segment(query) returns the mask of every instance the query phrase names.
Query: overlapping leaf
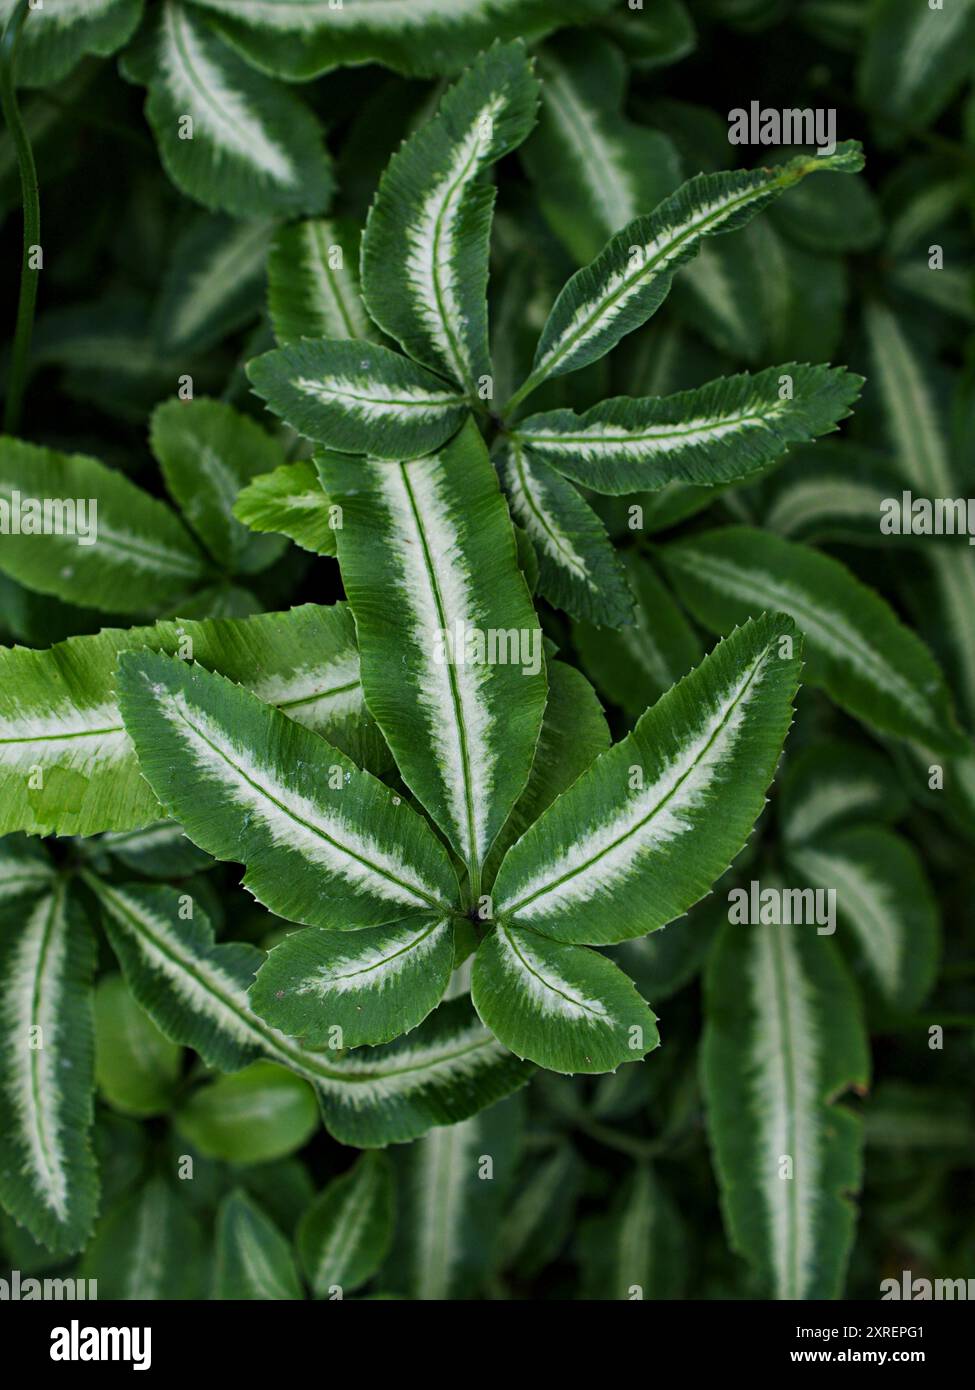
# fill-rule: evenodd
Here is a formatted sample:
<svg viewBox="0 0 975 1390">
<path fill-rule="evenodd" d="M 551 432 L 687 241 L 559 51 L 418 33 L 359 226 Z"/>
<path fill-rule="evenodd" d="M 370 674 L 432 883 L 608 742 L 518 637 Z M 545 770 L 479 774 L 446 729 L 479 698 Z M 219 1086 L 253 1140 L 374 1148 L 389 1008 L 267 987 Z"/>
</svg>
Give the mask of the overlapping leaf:
<svg viewBox="0 0 975 1390">
<path fill-rule="evenodd" d="M 727 631 L 749 615 L 773 607 L 789 614 L 806 637 L 809 682 L 823 686 L 836 702 L 875 729 L 904 738 L 921 740 L 946 750 L 963 746 L 943 678 L 927 649 L 876 592 L 865 587 L 839 561 L 804 546 L 743 526 L 698 534 L 662 549 L 661 559 L 680 596 L 696 618 L 714 631 Z"/>
<path fill-rule="evenodd" d="M 588 948 L 561 944 L 527 927 L 500 922 L 479 946 L 472 971 L 471 997 L 480 1017 L 509 1050 L 552 1071 L 574 1074 L 613 1071 L 623 1063 L 637 1061 L 659 1044 L 655 1017 L 626 975 L 607 958 Z"/>
<path fill-rule="evenodd" d="M 93 1115 L 94 1045 L 91 987 L 95 953 L 89 927 L 76 902 L 69 899 L 62 883 L 39 895 L 5 904 L 0 912 L 0 1024 L 3 1038 L 3 1064 L 0 1070 L 0 1192 L 4 1207 L 48 1249 L 63 1255 L 83 1248 L 90 1234 L 98 1205 L 98 1180 L 90 1136 Z"/>
<path fill-rule="evenodd" d="M 480 866 L 528 778 L 545 704 L 545 680 L 540 628 L 516 559 L 514 536 L 495 473 L 477 429 L 472 422 L 446 450 L 415 462 L 397 465 L 329 459 L 320 464 L 326 491 L 343 512 L 343 526 L 337 536 L 344 585 L 356 618 L 367 703 L 391 747 L 404 779 L 468 864 L 476 897 Z"/>
<path fill-rule="evenodd" d="M 376 62 L 414 76 L 436 76 L 458 72 L 495 39 L 537 38 L 565 24 L 582 23 L 611 9 L 613 0 L 418 0 L 382 0 L 347 0 L 338 8 L 329 0 L 306 0 L 299 4 L 281 4 L 276 0 L 193 0 L 215 18 L 222 33 L 255 65 L 292 80 L 303 80 L 342 65 Z"/>
<path fill-rule="evenodd" d="M 435 116 L 414 133 L 388 164 L 369 216 L 362 244 L 362 290 L 372 318 L 416 360 L 445 375 L 474 397 L 491 372 L 487 330 L 488 247 L 495 194 L 487 175 L 491 165 L 522 142 L 534 122 L 538 88 L 521 43 L 491 47 L 446 94 Z"/>
<path fill-rule="evenodd" d="M 693 257 L 706 237 L 740 228 L 785 190 L 820 168 L 855 173 L 862 165 L 862 153 L 855 141 L 838 146 L 834 155 L 817 158 L 798 157 L 777 171 L 763 170 L 699 175 L 666 199 L 651 215 L 638 218 L 613 237 L 595 260 L 572 277 L 558 298 L 542 334 L 530 377 L 512 401 L 524 399 L 542 380 L 581 368 L 609 352 L 622 338 L 645 322 L 667 296 L 675 271 Z"/>
<path fill-rule="evenodd" d="M 408 923 L 366 929 L 352 934 L 315 929 L 292 933 L 272 950 L 250 994 L 252 1008 L 261 1017 L 311 1047 L 328 1045 L 337 1039 L 339 1048 L 387 1042 L 413 1029 L 441 1002 L 454 966 L 454 931 L 449 919 L 428 920 L 413 919 Z"/>
<path fill-rule="evenodd" d="M 839 1295 L 853 1235 L 855 1214 L 851 1198 L 861 1183 L 862 1123 L 836 1100 L 847 1088 L 866 1089 L 869 1058 L 856 992 L 831 942 L 805 926 L 727 926 L 711 958 L 706 983 L 706 1019 L 702 1063 L 710 1138 L 715 1155 L 726 1227 L 732 1243 L 757 1271 L 764 1295 L 780 1299 L 831 1298 Z"/>
<path fill-rule="evenodd" d="M 571 485 L 537 454 L 525 448 L 521 438 L 511 436 L 501 456 L 502 475 L 513 516 L 530 537 L 538 557 L 541 589 L 554 604 L 575 616 L 610 626 L 623 625 L 632 615 L 632 601 L 617 558 L 600 519 Z"/>
<path fill-rule="evenodd" d="M 283 86 L 267 80 L 222 43 L 197 10 L 175 0 L 164 0 L 123 60 L 124 75 L 149 87 L 146 109 L 167 174 L 181 190 L 204 205 L 239 216 L 312 214 L 323 210 L 332 191 L 332 175 L 316 119 L 304 104 Z"/>
<path fill-rule="evenodd" d="M 280 465 L 273 472 L 257 476 L 239 493 L 233 509 L 234 516 L 253 531 L 282 533 L 304 549 L 323 555 L 336 555 L 335 533 L 338 516 L 320 483 L 313 464 L 305 461 Z"/>
<path fill-rule="evenodd" d="M 342 453 L 366 453 L 379 459 L 413 459 L 437 449 L 458 429 L 468 411 L 464 395 L 437 376 L 404 357 L 374 343 L 319 339 L 301 341 L 267 353 L 248 363 L 248 375 L 258 394 L 264 398 L 269 408 L 301 434 Z"/>
<path fill-rule="evenodd" d="M 367 1149 L 405 1142 L 435 1126 L 454 1124 L 512 1093 L 528 1081 L 531 1069 L 511 1055 L 477 1019 L 467 999 L 459 998 L 442 1005 L 412 1034 L 382 1048 L 366 1048 L 341 1059 L 332 1050 L 309 1051 L 252 1012 L 246 990 L 263 957 L 244 942 L 214 946 L 212 931 L 198 903 L 190 919 L 175 889 L 113 888 L 92 882 L 107 911 L 106 923 L 123 969 L 137 999 L 169 1038 L 197 1049 L 210 1063 L 229 1071 L 262 1055 L 291 1069 L 314 1084 L 327 1128 L 340 1142 Z"/>
<path fill-rule="evenodd" d="M 533 416 L 518 424 L 515 439 L 568 478 L 598 492 L 621 494 L 660 486 L 673 481 L 709 485 L 741 480 L 770 466 L 793 444 L 804 442 L 835 429 L 838 421 L 848 415 L 862 385 L 862 378 L 841 369 L 787 364 L 754 374 L 719 378 L 704 387 L 670 397 L 637 399 L 621 397 L 603 402 L 581 415 L 566 409 Z"/>
<path fill-rule="evenodd" d="M 114 613 L 149 613 L 188 594 L 204 575 L 204 558 L 179 520 L 167 506 L 133 484 L 124 475 L 87 456 L 63 454 L 10 438 L 0 439 L 0 503 L 7 520 L 0 549 L 0 564 L 5 572 L 34 590 Z"/>
<path fill-rule="evenodd" d="M 139 771 L 133 748 L 122 723 L 115 694 L 118 653 L 142 649 L 182 653 L 241 683 L 303 725 L 320 733 L 357 760 L 379 771 L 389 764 L 388 752 L 364 707 L 352 618 L 347 606 L 328 608 L 307 605 L 288 612 L 238 620 L 185 621 L 69 639 L 44 652 L 0 648 L 0 830 L 85 835 L 144 826 L 160 818 L 159 805 Z"/>
<path fill-rule="evenodd" d="M 762 807 L 792 716 L 792 701 L 799 679 L 801 639 L 789 617 L 766 615 L 740 628 L 642 716 L 633 733 L 605 753 L 536 822 L 506 856 L 494 887 L 494 910 L 501 918 L 563 942 L 608 944 L 644 934 L 678 917 L 707 892 L 742 847 Z"/>
<path fill-rule="evenodd" d="M 191 839 L 210 854 L 246 864 L 245 886 L 275 913 L 295 921 L 341 929 L 391 923 L 413 912 L 449 911 L 456 899 L 457 881 L 444 849 L 416 812 L 332 745 L 225 678 L 166 656 L 145 652 L 127 652 L 120 659 L 119 706 L 142 771 L 165 810 L 176 816 Z"/>
</svg>

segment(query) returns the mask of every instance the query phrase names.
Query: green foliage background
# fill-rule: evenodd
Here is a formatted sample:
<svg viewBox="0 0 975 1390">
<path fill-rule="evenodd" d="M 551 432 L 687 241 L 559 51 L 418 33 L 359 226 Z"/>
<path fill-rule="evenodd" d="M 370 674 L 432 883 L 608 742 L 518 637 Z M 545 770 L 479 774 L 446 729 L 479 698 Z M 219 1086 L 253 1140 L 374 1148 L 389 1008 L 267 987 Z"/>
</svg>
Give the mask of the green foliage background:
<svg viewBox="0 0 975 1390">
<path fill-rule="evenodd" d="M 553 104 L 526 145 L 500 162 L 490 288 L 497 397 L 505 400 L 529 371 L 534 344 L 560 287 L 618 229 L 608 199 L 618 179 L 646 213 L 691 174 L 779 161 L 780 151 L 729 145 L 726 114 L 735 107 L 836 107 L 838 136 L 864 142 L 866 173 L 812 178 L 743 230 L 711 242 L 650 322 L 600 361 L 540 388 L 532 410 L 584 412 L 609 396 L 666 396 L 776 362 L 834 362 L 867 378 L 862 399 L 838 436 L 797 447 L 758 480 L 706 489 L 682 484 L 620 497 L 586 495 L 608 529 L 636 597 L 635 627 L 600 626 L 528 558 L 545 635 L 595 686 L 616 739 L 725 632 L 769 605 L 706 578 L 715 556 L 799 587 L 812 617 L 838 613 L 885 645 L 888 619 L 846 575 L 875 591 L 931 650 L 952 692 L 922 667 L 936 714 L 926 727 L 906 724 L 887 691 L 865 690 L 809 636 L 808 671 L 770 804 L 727 880 L 682 923 L 609 949 L 659 1015 L 663 1046 L 644 1062 L 593 1078 L 535 1072 L 525 1088 L 457 1124 L 361 1156 L 323 1129 L 309 1082 L 266 1059 L 221 1077 L 219 1058 L 175 1045 L 148 1019 L 99 938 L 95 1000 L 96 1150 L 102 1175 L 97 1221 L 79 1253 L 49 1250 L 3 1213 L 0 1246 L 9 1268 L 97 1276 L 101 1297 L 327 1297 L 507 1298 L 764 1297 L 783 1289 L 736 1182 L 756 1161 L 735 1122 L 751 1086 L 748 1021 L 735 1013 L 748 979 L 727 923 L 727 889 L 754 878 L 830 883 L 850 863 L 861 874 L 860 927 L 837 931 L 847 969 L 824 970 L 813 1029 L 830 1141 L 826 1204 L 849 1195 L 807 1294 L 875 1299 L 886 1276 L 967 1277 L 975 1273 L 972 840 L 975 835 L 975 555 L 962 539 L 881 537 L 877 504 L 888 495 L 965 496 L 973 490 L 975 126 L 975 4 L 951 0 L 936 14 L 921 0 L 647 0 L 642 12 L 619 3 L 499 5 L 487 20 L 337 43 L 326 29 L 275 44 L 251 33 L 220 0 L 188 2 L 183 15 L 211 65 L 286 138 L 298 174 L 288 188 L 262 186 L 245 151 L 213 151 L 204 128 L 189 151 L 171 139 L 174 111 L 156 49 L 171 6 L 111 0 L 102 23 L 40 48 L 24 34 L 20 100 L 40 175 L 44 261 L 21 438 L 46 449 L 91 456 L 184 514 L 192 583 L 144 592 L 116 578 L 76 603 L 77 584 L 25 573 L 0 535 L 0 639 L 33 650 L 105 628 L 267 613 L 344 597 L 325 522 L 287 543 L 251 512 L 248 530 L 179 472 L 177 381 L 248 416 L 225 446 L 239 489 L 289 460 L 313 493 L 310 449 L 254 395 L 244 367 L 303 322 L 286 274 L 300 252 L 296 218 L 325 215 L 353 250 L 389 156 L 431 115 L 450 78 L 495 38 L 527 37 L 544 84 L 564 83 L 580 110 L 563 121 Z M 149 895 L 162 882 L 203 905 L 220 941 L 273 946 L 284 926 L 239 887 L 239 872 L 172 834 L 145 845 L 122 836 L 49 840 L 47 866 L 19 835 L 0 842 L 17 873 L 85 872 Z M 6 126 L 0 133 L 3 323 L 14 323 L 21 227 L 15 145 Z M 873 967 L 868 932 L 900 930 L 894 985 Z M 27 910 L 16 896 L 2 919 L 4 950 L 12 951 Z M 374 728 L 342 749 L 367 762 L 380 748 Z M 802 822 L 817 796 L 830 804 L 814 834 Z M 945 768 L 944 788 L 929 789 L 933 763 Z M 631 504 L 643 506 L 643 530 L 628 525 Z M 176 1176 L 190 1154 L 194 1179 Z"/>
</svg>

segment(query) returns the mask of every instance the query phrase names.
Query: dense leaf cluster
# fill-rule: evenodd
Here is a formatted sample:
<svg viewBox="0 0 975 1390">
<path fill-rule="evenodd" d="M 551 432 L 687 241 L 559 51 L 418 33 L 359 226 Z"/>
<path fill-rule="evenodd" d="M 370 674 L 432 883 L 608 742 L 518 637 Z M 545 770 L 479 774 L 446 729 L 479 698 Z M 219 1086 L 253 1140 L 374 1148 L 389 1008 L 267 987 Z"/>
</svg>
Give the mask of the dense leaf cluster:
<svg viewBox="0 0 975 1390">
<path fill-rule="evenodd" d="M 890 1271 L 967 1277 L 957 1199 L 972 1179 L 970 845 L 975 831 L 975 555 L 964 537 L 883 531 L 884 498 L 962 498 L 971 488 L 975 100 L 968 85 L 975 5 L 754 0 L 659 1 L 643 10 L 607 0 L 159 0 L 27 5 L 0 0 L 5 125 L 0 134 L 0 216 L 9 265 L 27 228 L 22 286 L 8 276 L 7 432 L 0 440 L 0 1248 L 9 1267 L 97 1278 L 101 1298 L 873 1297 Z M 743 148 L 728 141 L 728 111 L 760 106 L 833 109 L 841 138 L 834 149 Z M 763 896 L 835 903 L 835 921 L 734 915 Z M 39 167 L 41 233 L 29 180 L 28 144 Z"/>
</svg>

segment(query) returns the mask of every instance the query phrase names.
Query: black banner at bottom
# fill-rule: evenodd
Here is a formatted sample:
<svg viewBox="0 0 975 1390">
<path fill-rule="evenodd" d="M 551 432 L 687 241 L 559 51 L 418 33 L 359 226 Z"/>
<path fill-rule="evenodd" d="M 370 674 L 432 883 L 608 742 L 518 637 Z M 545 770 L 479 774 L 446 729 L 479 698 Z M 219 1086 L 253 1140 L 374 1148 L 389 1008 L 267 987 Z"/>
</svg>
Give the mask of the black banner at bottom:
<svg viewBox="0 0 975 1390">
<path fill-rule="evenodd" d="M 971 1322 L 966 1302 L 789 1303 L 728 1302 L 628 1303 L 489 1302 L 437 1304 L 390 1300 L 345 1302 L 236 1304 L 227 1302 L 167 1303 L 29 1301 L 0 1303 L 0 1326 L 6 1362 L 29 1374 L 49 1368 L 68 1379 L 86 1371 L 172 1376 L 212 1368 L 227 1374 L 274 1375 L 316 1365 L 327 1375 L 355 1349 L 372 1377 L 387 1364 L 399 1371 L 422 1346 L 448 1349 L 467 1328 L 477 1338 L 468 1343 L 480 1381 L 496 1367 L 509 1374 L 515 1346 L 522 1369 L 532 1345 L 550 1373 L 564 1363 L 568 1371 L 579 1374 L 578 1347 L 622 1369 L 624 1356 L 661 1370 L 676 1361 L 683 1370 L 772 1370 L 780 1373 L 801 1366 L 948 1368 L 962 1361 Z"/>
</svg>

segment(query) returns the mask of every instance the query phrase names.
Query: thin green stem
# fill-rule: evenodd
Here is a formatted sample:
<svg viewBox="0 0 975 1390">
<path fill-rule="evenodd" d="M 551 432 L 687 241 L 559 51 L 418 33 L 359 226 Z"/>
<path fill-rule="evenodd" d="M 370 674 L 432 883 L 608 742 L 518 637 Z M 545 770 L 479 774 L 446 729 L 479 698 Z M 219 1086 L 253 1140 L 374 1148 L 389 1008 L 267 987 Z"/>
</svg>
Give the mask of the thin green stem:
<svg viewBox="0 0 975 1390">
<path fill-rule="evenodd" d="M 35 311 L 39 270 L 30 267 L 31 249 L 40 245 L 40 208 L 37 175 L 31 145 L 18 105 L 15 81 L 16 57 L 24 23 L 30 8 L 29 0 L 20 0 L 20 5 L 11 15 L 0 39 L 0 104 L 15 147 L 21 180 L 24 234 L 20 291 L 14 339 L 7 388 L 4 416 L 4 431 L 12 435 L 19 428 Z"/>
<path fill-rule="evenodd" d="M 511 397 L 507 402 L 500 413 L 505 420 L 509 420 L 517 409 L 538 386 L 542 384 L 545 378 L 536 374 L 531 374 L 522 385 Z"/>
<path fill-rule="evenodd" d="M 600 1144 L 620 1151 L 637 1160 L 648 1160 L 660 1155 L 664 1147 L 659 1141 L 638 1138 L 606 1125 L 580 1117 L 575 1122 L 577 1128 Z"/>
</svg>

